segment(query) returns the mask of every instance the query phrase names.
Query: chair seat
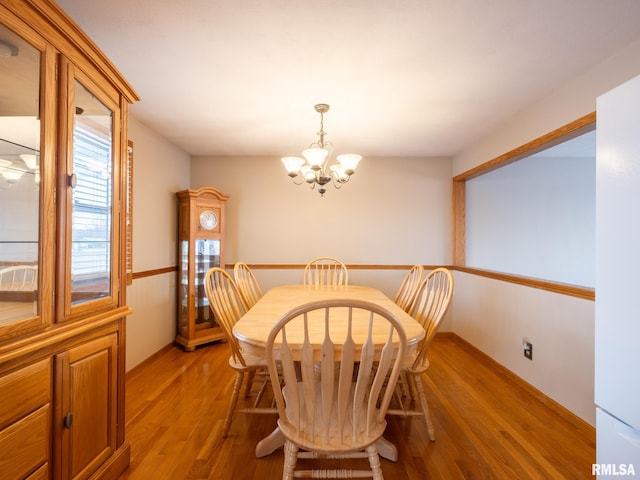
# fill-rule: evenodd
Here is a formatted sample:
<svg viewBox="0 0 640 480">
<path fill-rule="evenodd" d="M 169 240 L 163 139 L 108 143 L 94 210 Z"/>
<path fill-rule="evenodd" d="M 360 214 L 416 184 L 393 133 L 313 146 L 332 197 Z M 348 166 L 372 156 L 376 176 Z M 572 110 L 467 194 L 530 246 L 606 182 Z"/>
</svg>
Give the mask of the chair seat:
<svg viewBox="0 0 640 480">
<path fill-rule="evenodd" d="M 407 371 L 413 373 L 421 374 L 427 371 L 430 365 L 429 359 L 425 357 L 420 364 L 414 367 L 414 364 L 417 358 L 419 352 L 415 351 L 408 355 L 403 368 Z"/>
<path fill-rule="evenodd" d="M 278 424 L 286 437 L 303 449 L 311 449 L 316 452 L 327 454 L 338 452 L 362 450 L 374 443 L 382 436 L 387 424 L 385 420 L 375 423 L 370 423 L 367 432 L 366 409 L 359 409 L 357 413 L 359 416 L 357 424 L 360 426 L 354 436 L 350 431 L 353 424 L 353 407 L 352 394 L 345 413 L 344 424 L 339 426 L 337 414 L 330 415 L 329 427 L 324 431 L 325 427 L 321 408 L 322 402 L 322 390 L 318 381 L 315 400 L 315 418 L 310 420 L 315 425 L 315 429 L 307 425 L 304 415 L 299 428 L 294 428 L 278 419 Z M 306 403 L 308 399 L 303 395 L 303 384 L 299 382 L 298 387 L 301 397 Z M 337 391 L 334 397 L 332 410 L 337 409 Z M 283 395 L 288 406 L 287 395 L 287 385 L 283 389 Z M 297 432 L 303 432 L 303 437 Z M 304 409 L 303 404 L 300 409 Z"/>
<path fill-rule="evenodd" d="M 267 370 L 267 364 L 266 359 L 252 354 L 243 353 L 244 365 L 239 361 L 235 359 L 232 354 L 229 358 L 229 365 L 234 369 L 238 371 L 246 371 L 260 369 Z"/>
</svg>

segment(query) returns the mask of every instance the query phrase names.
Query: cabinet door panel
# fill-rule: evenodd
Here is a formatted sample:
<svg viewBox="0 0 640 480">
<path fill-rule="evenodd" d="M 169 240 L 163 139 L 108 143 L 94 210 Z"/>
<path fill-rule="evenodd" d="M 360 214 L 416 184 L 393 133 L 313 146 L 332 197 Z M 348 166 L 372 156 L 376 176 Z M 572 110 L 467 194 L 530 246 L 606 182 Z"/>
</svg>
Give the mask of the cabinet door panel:
<svg viewBox="0 0 640 480">
<path fill-rule="evenodd" d="M 59 391 L 60 404 L 56 411 L 56 423 L 59 427 L 62 440 L 59 448 L 62 461 L 56 472 L 60 474 L 60 478 L 70 478 L 75 479 L 86 478 L 100 466 L 116 449 L 117 395 L 117 334 L 112 334 L 76 347 L 56 356 L 56 387 Z"/>
</svg>

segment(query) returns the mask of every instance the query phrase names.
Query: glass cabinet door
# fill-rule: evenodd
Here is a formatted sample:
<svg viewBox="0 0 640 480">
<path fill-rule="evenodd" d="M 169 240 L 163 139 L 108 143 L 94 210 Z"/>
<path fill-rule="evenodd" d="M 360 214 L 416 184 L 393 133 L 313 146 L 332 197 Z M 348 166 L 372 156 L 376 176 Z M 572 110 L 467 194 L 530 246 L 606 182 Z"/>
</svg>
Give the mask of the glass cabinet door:
<svg viewBox="0 0 640 480">
<path fill-rule="evenodd" d="M 64 305 L 58 307 L 59 321 L 67 320 L 91 309 L 110 308 L 118 304 L 118 292 L 119 264 L 113 259 L 118 259 L 119 237 L 118 218 L 114 212 L 114 201 L 120 194 L 119 185 L 120 161 L 122 152 L 118 149 L 120 130 L 120 120 L 118 104 L 100 86 L 96 85 L 70 64 L 63 64 L 62 68 L 71 101 L 67 106 L 67 116 L 70 135 L 66 139 L 65 171 L 60 180 L 60 189 L 65 192 L 60 205 L 60 223 L 65 226 L 65 240 L 60 248 L 59 254 L 64 266 L 58 274 L 59 287 L 64 289 Z"/>
<path fill-rule="evenodd" d="M 77 79 L 74 87 L 75 99 L 73 139 L 71 222 L 72 235 L 71 242 L 71 303 L 75 304 L 109 296 L 111 292 L 111 275 L 112 179 L 113 112 L 87 90 Z"/>
<path fill-rule="evenodd" d="M 195 331 L 218 326 L 210 309 L 204 282 L 207 271 L 211 268 L 220 266 L 220 239 L 195 239 L 193 243 L 194 264 L 193 271 L 189 272 L 189 240 L 180 241 L 180 259 L 179 268 L 180 288 L 179 327 L 181 335 L 188 336 L 187 332 L 192 324 Z M 190 274 L 194 275 L 192 279 L 188 278 Z M 193 301 L 189 302 L 192 297 Z"/>
<path fill-rule="evenodd" d="M 4 331 L 11 325 L 29 323 L 28 327 L 42 325 L 39 272 L 41 268 L 41 236 L 40 225 L 41 201 L 40 182 L 41 178 L 40 161 L 42 118 L 40 111 L 41 59 L 42 52 L 5 26 L 0 25 L 0 254 L 0 331 Z"/>
<path fill-rule="evenodd" d="M 209 306 L 208 298 L 206 294 L 204 282 L 207 271 L 211 268 L 220 266 L 220 240 L 214 239 L 195 239 L 195 279 L 194 283 L 195 289 L 195 321 L 196 329 L 203 328 L 211 328 L 218 325 L 214 320 L 212 312 Z"/>
</svg>

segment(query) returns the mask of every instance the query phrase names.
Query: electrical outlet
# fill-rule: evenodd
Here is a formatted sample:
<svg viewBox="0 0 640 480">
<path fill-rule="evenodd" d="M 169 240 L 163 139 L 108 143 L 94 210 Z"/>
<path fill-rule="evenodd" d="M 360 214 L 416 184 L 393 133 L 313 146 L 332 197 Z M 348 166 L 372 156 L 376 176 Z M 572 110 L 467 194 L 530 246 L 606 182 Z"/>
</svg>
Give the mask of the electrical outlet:
<svg viewBox="0 0 640 480">
<path fill-rule="evenodd" d="M 532 343 L 528 342 L 524 342 L 523 344 L 523 348 L 524 356 L 530 360 L 532 360 L 533 352 L 533 350 Z"/>
</svg>

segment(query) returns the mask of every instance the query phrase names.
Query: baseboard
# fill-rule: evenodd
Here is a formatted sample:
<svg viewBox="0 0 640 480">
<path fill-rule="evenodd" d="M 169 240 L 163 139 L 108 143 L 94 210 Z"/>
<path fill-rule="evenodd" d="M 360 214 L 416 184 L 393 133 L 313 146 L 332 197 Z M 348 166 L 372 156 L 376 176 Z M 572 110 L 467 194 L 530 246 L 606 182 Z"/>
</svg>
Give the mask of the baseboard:
<svg viewBox="0 0 640 480">
<path fill-rule="evenodd" d="M 591 433 L 595 432 L 595 428 L 587 422 L 566 408 L 526 381 L 463 338 L 452 332 L 448 331 L 446 332 L 437 332 L 434 340 L 445 339 L 451 340 L 476 357 L 481 358 L 483 362 L 490 364 L 492 369 L 496 370 L 503 376 L 517 384 L 537 399 L 549 407 L 559 412 L 573 423 L 579 428 L 584 429 Z"/>
</svg>

